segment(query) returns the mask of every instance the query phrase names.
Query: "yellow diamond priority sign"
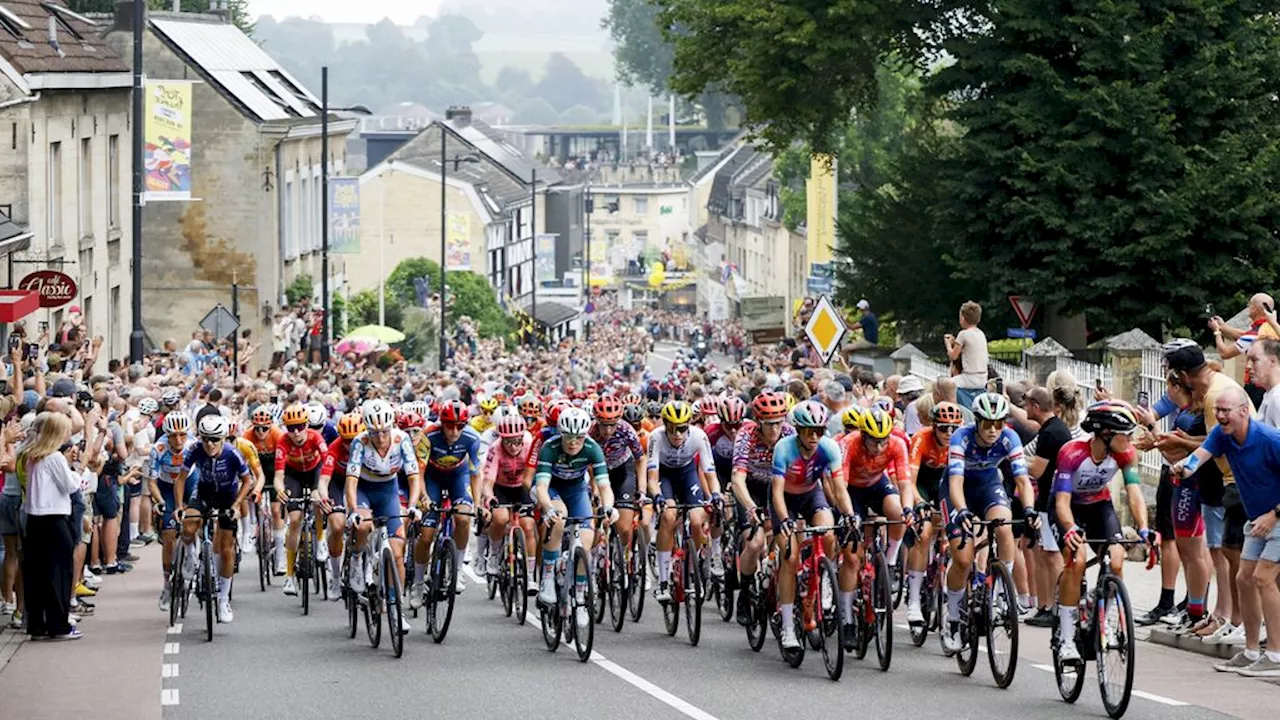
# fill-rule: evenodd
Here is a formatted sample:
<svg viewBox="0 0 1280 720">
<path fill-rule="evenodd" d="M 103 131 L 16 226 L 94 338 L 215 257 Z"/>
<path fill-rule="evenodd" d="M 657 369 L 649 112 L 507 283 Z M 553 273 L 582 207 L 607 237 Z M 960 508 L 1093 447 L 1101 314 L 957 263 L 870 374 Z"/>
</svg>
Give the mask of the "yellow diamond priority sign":
<svg viewBox="0 0 1280 720">
<path fill-rule="evenodd" d="M 829 364 L 833 355 L 836 353 L 847 330 L 846 324 L 825 295 L 820 297 L 805 328 L 806 337 L 822 359 L 824 365 Z"/>
</svg>

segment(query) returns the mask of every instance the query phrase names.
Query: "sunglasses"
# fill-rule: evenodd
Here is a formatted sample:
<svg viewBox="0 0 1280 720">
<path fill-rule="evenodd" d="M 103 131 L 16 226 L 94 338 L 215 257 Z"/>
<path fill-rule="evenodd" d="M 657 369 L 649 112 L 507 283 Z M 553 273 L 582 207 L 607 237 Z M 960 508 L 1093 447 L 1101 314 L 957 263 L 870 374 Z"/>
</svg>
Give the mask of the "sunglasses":
<svg viewBox="0 0 1280 720">
<path fill-rule="evenodd" d="M 371 429 L 367 430 L 368 435 L 373 436 L 380 436 L 388 434 L 390 430 L 385 428 L 383 429 Z"/>
<path fill-rule="evenodd" d="M 598 426 L 603 429 L 608 429 L 615 428 L 618 424 L 616 421 L 614 422 L 597 422 Z"/>
<path fill-rule="evenodd" d="M 442 423 L 442 427 L 449 430 L 456 431 L 463 429 L 466 425 L 466 423 Z"/>
<path fill-rule="evenodd" d="M 798 435 L 813 436 L 820 436 L 825 433 L 825 428 L 809 427 L 801 427 L 796 430 Z"/>
<path fill-rule="evenodd" d="M 951 433 L 957 430 L 959 427 L 958 425 L 950 424 L 941 424 L 939 425 L 935 425 L 936 430 L 941 433 Z"/>
<path fill-rule="evenodd" d="M 297 432 L 301 432 L 307 430 L 307 425 L 303 424 L 299 424 L 297 425 L 287 425 L 286 428 L 290 433 Z"/>
<path fill-rule="evenodd" d="M 1004 428 L 1006 423 L 1004 419 L 998 420 L 987 420 L 983 419 L 978 422 L 978 426 L 982 429 L 987 430 L 1000 429 Z"/>
<path fill-rule="evenodd" d="M 720 427 L 724 430 L 735 430 L 740 427 L 741 423 L 731 423 L 721 422 Z"/>
<path fill-rule="evenodd" d="M 688 433 L 691 425 L 685 424 L 683 425 L 667 425 L 667 431 L 671 434 L 682 435 Z"/>
<path fill-rule="evenodd" d="M 572 442 L 581 441 L 585 439 L 585 435 L 579 434 L 573 434 L 561 433 L 562 441 L 567 442 Z"/>
<path fill-rule="evenodd" d="M 200 440 L 203 443 L 221 443 L 224 439 L 220 437 L 205 436 L 201 436 Z"/>
</svg>

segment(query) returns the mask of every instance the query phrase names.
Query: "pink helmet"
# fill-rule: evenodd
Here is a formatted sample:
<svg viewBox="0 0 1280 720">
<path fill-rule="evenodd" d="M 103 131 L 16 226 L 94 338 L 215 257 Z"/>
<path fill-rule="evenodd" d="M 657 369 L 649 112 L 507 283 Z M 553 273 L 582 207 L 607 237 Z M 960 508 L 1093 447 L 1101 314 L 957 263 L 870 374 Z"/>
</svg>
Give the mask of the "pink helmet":
<svg viewBox="0 0 1280 720">
<path fill-rule="evenodd" d="M 516 413 L 509 413 L 503 415 L 499 420 L 497 424 L 498 435 L 502 438 L 520 437 L 527 431 L 527 425 L 523 417 Z"/>
<path fill-rule="evenodd" d="M 722 400 L 720 408 L 720 416 L 721 422 L 731 425 L 735 425 L 742 422 L 746 411 L 746 404 L 740 397 L 731 395 Z"/>
</svg>

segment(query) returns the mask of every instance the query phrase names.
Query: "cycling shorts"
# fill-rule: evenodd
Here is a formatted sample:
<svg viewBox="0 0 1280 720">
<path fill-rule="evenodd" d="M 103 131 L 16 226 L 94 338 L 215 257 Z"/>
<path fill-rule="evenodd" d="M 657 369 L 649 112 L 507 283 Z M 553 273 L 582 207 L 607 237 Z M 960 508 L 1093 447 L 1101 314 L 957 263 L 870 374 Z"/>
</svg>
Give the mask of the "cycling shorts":
<svg viewBox="0 0 1280 720">
<path fill-rule="evenodd" d="M 357 507 L 370 510 L 374 517 L 388 517 L 387 527 L 389 535 L 399 535 L 403 524 L 401 518 L 401 506 L 394 482 L 375 482 L 360 480 L 357 486 Z"/>
<path fill-rule="evenodd" d="M 945 497 L 945 494 L 939 495 L 940 484 L 946 481 L 946 468 L 932 468 L 925 466 L 921 466 L 917 475 L 916 490 L 920 501 L 930 502 L 937 505 L 940 497 Z"/>
<path fill-rule="evenodd" d="M 286 495 L 292 498 L 302 498 L 307 493 L 317 487 L 320 469 L 319 464 L 317 467 L 310 470 L 297 470 L 287 466 L 284 470 L 284 484 Z"/>
<path fill-rule="evenodd" d="M 327 490 L 327 495 L 330 502 L 335 505 L 345 505 L 345 492 L 346 478 L 334 476 L 329 479 Z"/>
<path fill-rule="evenodd" d="M 1205 525 L 1201 508 L 1198 483 L 1194 477 L 1182 478 L 1176 484 L 1171 484 L 1168 505 L 1168 522 L 1163 518 L 1156 522 L 1156 527 L 1163 537 L 1172 537 L 1165 535 L 1166 526 L 1173 531 L 1173 537 L 1199 537 L 1205 535 Z"/>
<path fill-rule="evenodd" d="M 663 466 L 659 466 L 659 475 L 660 491 L 664 498 L 671 499 L 681 505 L 703 504 L 705 501 L 695 463 L 691 462 L 680 468 Z"/>
<path fill-rule="evenodd" d="M 865 518 L 869 511 L 884 517 L 884 502 L 887 497 L 900 494 L 899 489 L 885 474 L 878 481 L 868 487 L 860 487 L 848 486 L 848 492 L 856 513 Z"/>
<path fill-rule="evenodd" d="M 569 518 L 581 518 L 590 517 L 593 513 L 591 504 L 589 486 L 584 482 L 582 483 L 564 485 L 557 487 L 554 483 L 547 488 L 549 499 L 554 500 L 559 499 L 563 501 Z M 581 527 L 589 529 L 591 526 L 589 522 Z"/>
<path fill-rule="evenodd" d="M 637 481 L 634 462 L 628 461 L 608 471 L 610 483 L 615 501 L 634 502 L 638 500 L 638 494 Z"/>
<path fill-rule="evenodd" d="M 441 504 L 446 493 L 455 505 L 463 505 L 474 506 L 474 501 L 470 493 L 468 476 L 462 473 L 448 473 L 442 479 L 438 474 L 428 471 L 425 487 L 426 493 L 432 504 L 437 506 Z M 425 526 L 429 528 L 434 528 L 438 526 L 440 517 L 439 513 L 433 510 L 426 515 Z M 392 488 L 396 488 L 396 483 L 392 482 L 384 483 Z M 440 483 L 441 479 L 445 480 L 445 484 Z"/>
<path fill-rule="evenodd" d="M 212 485 L 198 485 L 195 497 L 188 504 L 188 508 L 203 512 L 207 510 L 216 511 L 231 509 L 238 493 L 233 489 L 221 489 Z M 225 516 L 219 516 L 219 529 L 235 532 L 238 528 L 238 524 L 235 519 Z"/>
<path fill-rule="evenodd" d="M 771 500 L 771 488 L 769 484 L 752 482 L 749 478 L 745 483 L 749 495 L 753 503 L 759 508 L 769 508 Z M 745 504 L 741 502 L 735 502 L 734 510 L 737 526 L 744 531 L 748 529 L 752 520 L 748 514 Z"/>
<path fill-rule="evenodd" d="M 796 494 L 784 493 L 784 499 L 788 517 L 796 520 L 812 523 L 813 518 L 817 513 L 830 507 L 822 487 L 818 485 L 805 492 Z M 771 505 L 771 518 L 775 529 L 779 527 L 781 520 L 775 509 Z"/>
<path fill-rule="evenodd" d="M 157 482 L 166 510 L 162 519 L 161 530 L 173 530 L 177 528 L 177 520 L 174 513 L 176 502 L 173 484 L 165 482 Z M 189 477 L 184 487 L 184 498 L 189 504 L 195 494 L 197 485 L 196 477 Z"/>
<path fill-rule="evenodd" d="M 1010 508 L 1011 504 L 1000 475 L 996 474 L 986 478 L 971 480 L 966 478 L 964 485 L 964 496 L 967 508 L 980 518 L 986 518 L 988 511 L 997 506 Z"/>
<path fill-rule="evenodd" d="M 1120 522 L 1110 499 L 1098 502 L 1085 504 L 1071 503 L 1071 510 L 1074 521 L 1087 538 L 1100 538 L 1123 539 Z M 1066 529 L 1055 511 L 1052 515 L 1057 537 L 1061 539 Z M 1095 553 L 1101 551 L 1101 543 L 1090 543 Z"/>
<path fill-rule="evenodd" d="M 495 485 L 493 489 L 495 499 L 500 503 L 505 505 L 516 504 L 532 504 L 531 493 L 522 486 L 511 487 L 499 485 Z"/>
</svg>

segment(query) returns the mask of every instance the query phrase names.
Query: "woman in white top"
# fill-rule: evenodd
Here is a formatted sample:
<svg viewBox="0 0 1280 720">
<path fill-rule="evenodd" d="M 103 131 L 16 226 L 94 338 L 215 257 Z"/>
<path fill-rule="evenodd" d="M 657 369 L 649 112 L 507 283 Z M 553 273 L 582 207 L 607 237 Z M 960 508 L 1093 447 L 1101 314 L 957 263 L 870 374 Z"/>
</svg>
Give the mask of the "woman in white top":
<svg viewBox="0 0 1280 720">
<path fill-rule="evenodd" d="M 61 451 L 71 434 L 71 421 L 67 416 L 46 411 L 37 416 L 29 443 L 18 451 L 17 473 L 26 491 L 27 522 L 23 545 L 24 549 L 23 572 L 28 631 L 32 638 L 78 639 L 82 636 L 69 622 L 74 542 L 71 521 L 71 495 L 81 489 L 82 477 L 72 471 Z"/>
</svg>

